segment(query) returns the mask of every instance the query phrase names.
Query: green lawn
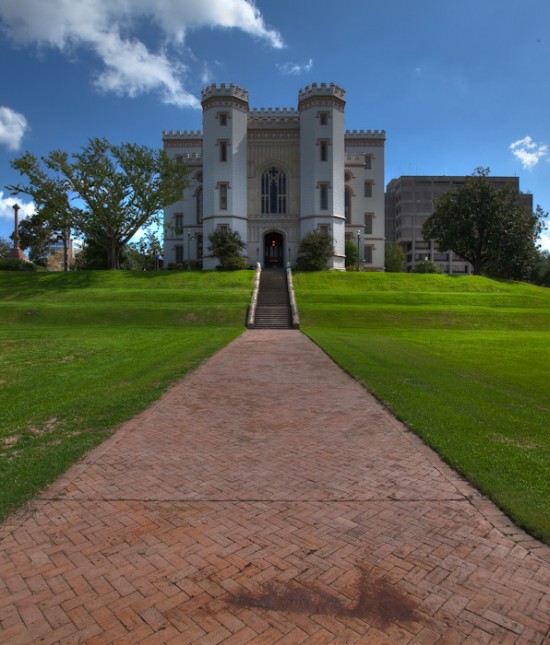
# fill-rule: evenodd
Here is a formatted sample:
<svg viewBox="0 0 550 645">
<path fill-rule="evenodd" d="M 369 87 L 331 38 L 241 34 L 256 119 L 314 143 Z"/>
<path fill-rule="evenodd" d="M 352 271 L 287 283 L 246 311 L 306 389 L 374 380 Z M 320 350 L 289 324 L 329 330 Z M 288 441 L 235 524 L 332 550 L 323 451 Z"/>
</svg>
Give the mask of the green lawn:
<svg viewBox="0 0 550 645">
<path fill-rule="evenodd" d="M 159 272 L 94 272 L 19 274 L 0 271 L 0 518 L 31 497 L 85 452 L 108 436 L 117 425 L 148 406 L 173 382 L 242 332 L 253 283 L 253 271 L 231 273 Z"/>
<path fill-rule="evenodd" d="M 478 277 L 433 275 L 344 273 L 295 273 L 294 280 L 302 330 L 349 372 L 363 382 L 390 409 L 442 455 L 444 459 L 495 500 L 516 522 L 550 544 L 550 387 L 548 378 L 550 361 L 550 290 L 523 284 L 509 284 Z"/>
<path fill-rule="evenodd" d="M 550 290 L 527 285 L 509 284 L 474 277 L 324 272 L 295 274 L 294 280 L 303 331 L 362 382 L 446 459 L 532 533 L 550 544 L 550 387 L 547 382 L 550 360 Z M 0 271 L 0 517 L 7 514 L 36 493 L 85 452 L 108 436 L 117 425 L 148 406 L 172 383 L 243 331 L 253 280 L 253 271 L 229 273 L 162 272 L 156 273 L 97 272 L 20 274 Z"/>
</svg>

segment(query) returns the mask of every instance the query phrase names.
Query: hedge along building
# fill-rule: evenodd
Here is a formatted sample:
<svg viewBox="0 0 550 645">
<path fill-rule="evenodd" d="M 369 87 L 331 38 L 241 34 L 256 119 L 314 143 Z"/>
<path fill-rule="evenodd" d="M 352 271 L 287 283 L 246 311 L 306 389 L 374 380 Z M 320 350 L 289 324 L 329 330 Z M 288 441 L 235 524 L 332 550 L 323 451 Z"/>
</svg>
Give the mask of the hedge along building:
<svg viewBox="0 0 550 645">
<path fill-rule="evenodd" d="M 191 168 L 190 183 L 181 200 L 165 208 L 165 261 L 168 265 L 201 262 L 204 269 L 214 269 L 219 261 L 208 252 L 208 236 L 217 228 L 238 231 L 246 246 L 244 253 L 250 266 L 259 261 L 264 267 L 281 267 L 296 260 L 301 239 L 314 230 L 324 231 L 334 239 L 334 252 L 329 261 L 329 269 L 345 269 L 345 238 L 351 239 L 359 246 L 361 263 L 365 269 L 382 270 L 384 266 L 384 131 L 344 131 L 345 91 L 336 85 L 323 84 L 306 86 L 298 93 L 298 109 L 276 108 L 249 109 L 248 91 L 234 85 L 211 85 L 202 91 L 203 131 L 163 131 L 163 144 L 170 156 Z"/>
</svg>

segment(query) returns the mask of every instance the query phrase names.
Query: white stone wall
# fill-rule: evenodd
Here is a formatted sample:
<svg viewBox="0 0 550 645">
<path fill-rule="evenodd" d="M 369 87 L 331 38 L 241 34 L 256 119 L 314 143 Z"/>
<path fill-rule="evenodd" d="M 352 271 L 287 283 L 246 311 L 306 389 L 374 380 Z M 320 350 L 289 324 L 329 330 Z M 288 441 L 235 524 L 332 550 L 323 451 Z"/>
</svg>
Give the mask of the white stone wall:
<svg viewBox="0 0 550 645">
<path fill-rule="evenodd" d="M 384 269 L 385 231 L 384 222 L 384 151 L 385 133 L 377 131 L 348 131 L 345 135 L 347 186 L 351 193 L 351 222 L 346 224 L 346 232 L 356 243 L 358 230 L 360 233 L 360 264 L 363 269 L 379 271 Z M 372 231 L 368 231 L 365 219 L 371 215 Z M 371 196 L 365 196 L 365 184 L 370 184 Z"/>
</svg>

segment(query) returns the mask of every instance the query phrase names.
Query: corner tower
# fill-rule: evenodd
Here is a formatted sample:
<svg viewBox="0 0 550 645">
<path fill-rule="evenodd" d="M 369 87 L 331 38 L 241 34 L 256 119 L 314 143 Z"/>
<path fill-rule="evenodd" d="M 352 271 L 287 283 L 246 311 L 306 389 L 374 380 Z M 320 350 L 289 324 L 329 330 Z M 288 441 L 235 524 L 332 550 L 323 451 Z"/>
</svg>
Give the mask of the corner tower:
<svg viewBox="0 0 550 645">
<path fill-rule="evenodd" d="M 344 128 L 345 91 L 334 84 L 315 83 L 300 90 L 298 100 L 298 106 L 300 117 L 300 232 L 302 237 L 315 230 L 323 230 L 333 237 L 334 244 L 334 254 L 329 264 L 329 268 L 345 270 L 345 239 Z"/>
<path fill-rule="evenodd" d="M 204 255 L 203 265 L 205 269 L 214 269 L 219 261 L 210 255 L 208 248 L 208 235 L 220 227 L 239 232 L 243 242 L 247 244 L 247 129 L 249 107 L 247 91 L 233 84 L 227 86 L 223 84 L 218 86 L 214 84 L 202 90 L 203 126 L 203 175 L 204 197 L 203 211 Z"/>
</svg>

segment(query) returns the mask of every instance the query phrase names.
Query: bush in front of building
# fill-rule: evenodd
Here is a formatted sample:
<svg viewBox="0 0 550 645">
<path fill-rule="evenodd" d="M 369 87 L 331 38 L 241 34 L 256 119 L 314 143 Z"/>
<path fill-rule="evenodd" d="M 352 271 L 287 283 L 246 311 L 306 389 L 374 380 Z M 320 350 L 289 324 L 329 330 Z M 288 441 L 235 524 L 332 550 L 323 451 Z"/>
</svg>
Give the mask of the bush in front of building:
<svg viewBox="0 0 550 645">
<path fill-rule="evenodd" d="M 357 270 L 358 252 L 357 245 L 354 240 L 350 239 L 346 239 L 345 244 L 345 264 L 346 270 Z"/>
<path fill-rule="evenodd" d="M 436 274 L 441 273 L 441 268 L 437 264 L 430 260 L 424 260 L 416 263 L 412 270 L 413 273 L 432 274 Z"/>
<path fill-rule="evenodd" d="M 385 249 L 385 271 L 390 273 L 399 272 L 405 272 L 405 255 L 402 245 L 396 242 L 394 242 L 387 245 Z"/>
<path fill-rule="evenodd" d="M 314 231 L 304 236 L 300 244 L 296 266 L 298 270 L 313 271 L 317 271 L 327 269 L 327 264 L 334 252 L 334 244 L 333 239 L 329 234 L 322 231 Z"/>
<path fill-rule="evenodd" d="M 45 267 L 40 267 L 35 263 L 23 260 L 15 259 L 0 259 L 0 270 L 11 271 L 34 271 L 45 270 Z"/>
</svg>

